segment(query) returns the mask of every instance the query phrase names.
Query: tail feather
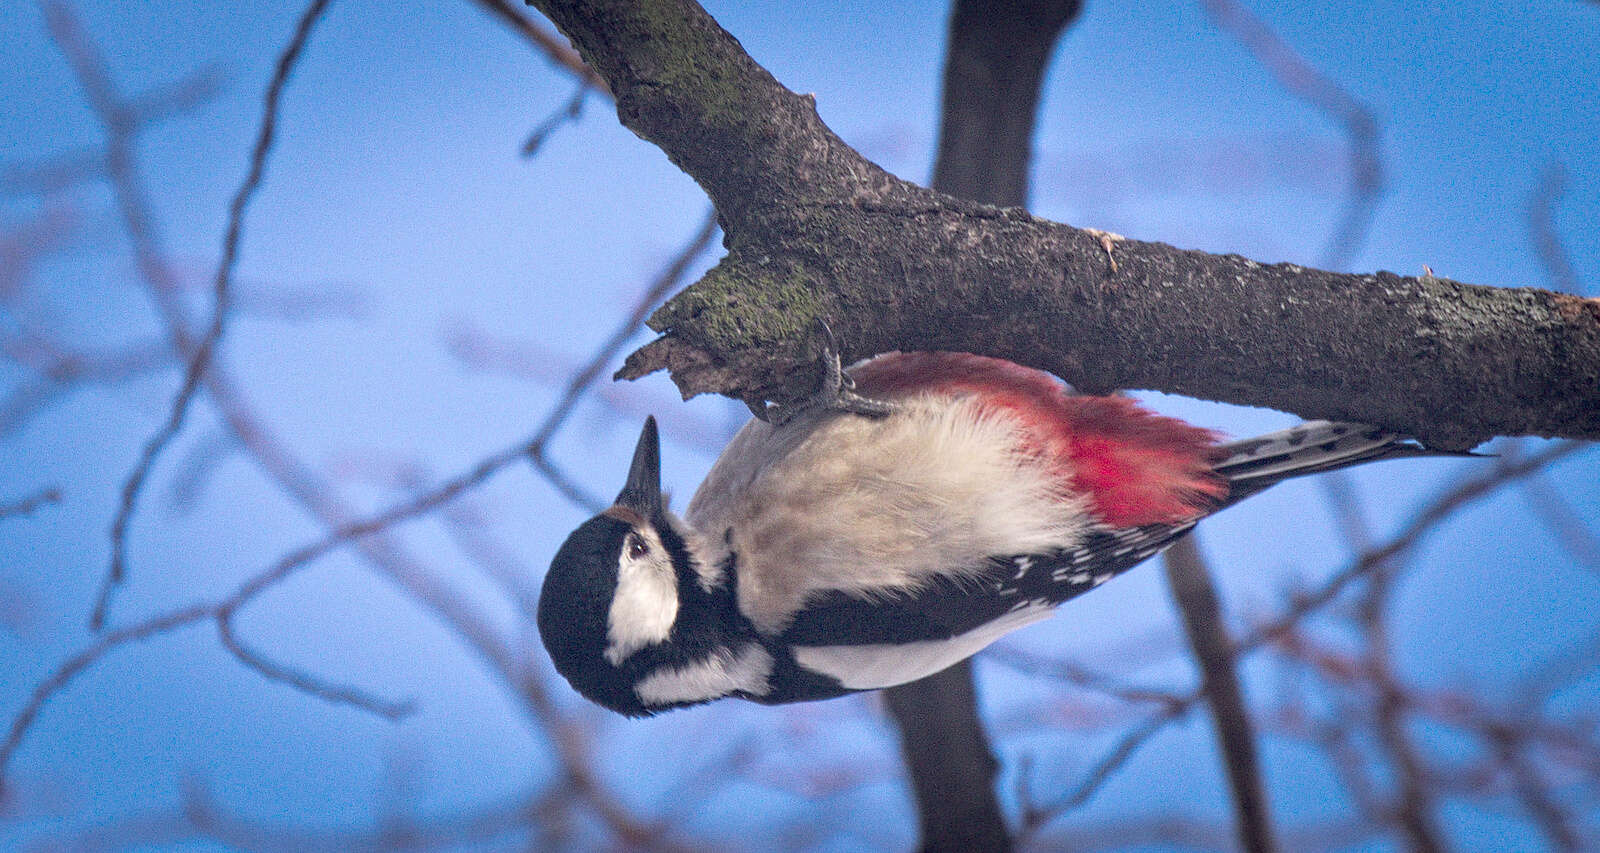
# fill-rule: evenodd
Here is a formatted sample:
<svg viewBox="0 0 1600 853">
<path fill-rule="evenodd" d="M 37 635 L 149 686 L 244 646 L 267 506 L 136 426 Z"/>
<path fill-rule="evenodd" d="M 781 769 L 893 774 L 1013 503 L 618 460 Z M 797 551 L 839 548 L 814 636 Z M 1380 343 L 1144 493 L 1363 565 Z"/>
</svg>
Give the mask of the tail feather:
<svg viewBox="0 0 1600 853">
<path fill-rule="evenodd" d="M 1214 470 L 1228 481 L 1229 493 L 1224 505 L 1231 504 L 1287 479 L 1384 459 L 1430 456 L 1466 456 L 1475 455 L 1429 449 L 1414 438 L 1367 425 L 1347 422 L 1309 421 L 1285 430 L 1222 445 L 1217 449 L 1223 457 Z"/>
</svg>

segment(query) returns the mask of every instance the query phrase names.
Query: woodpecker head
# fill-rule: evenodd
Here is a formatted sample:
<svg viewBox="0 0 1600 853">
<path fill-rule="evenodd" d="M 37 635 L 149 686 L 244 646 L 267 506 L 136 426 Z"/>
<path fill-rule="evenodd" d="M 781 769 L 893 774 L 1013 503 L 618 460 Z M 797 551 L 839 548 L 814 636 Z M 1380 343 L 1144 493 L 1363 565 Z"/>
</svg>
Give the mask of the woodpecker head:
<svg viewBox="0 0 1600 853">
<path fill-rule="evenodd" d="M 668 517 L 660 488 L 659 442 L 656 422 L 648 417 L 634 454 L 627 481 L 613 506 L 578 527 L 560 548 L 543 583 L 537 618 L 541 638 L 557 669 L 585 698 L 629 716 L 642 716 L 657 710 L 642 703 L 635 689 L 654 655 L 639 655 L 669 642 L 680 609 L 679 582 L 691 564 L 684 540 Z"/>
</svg>

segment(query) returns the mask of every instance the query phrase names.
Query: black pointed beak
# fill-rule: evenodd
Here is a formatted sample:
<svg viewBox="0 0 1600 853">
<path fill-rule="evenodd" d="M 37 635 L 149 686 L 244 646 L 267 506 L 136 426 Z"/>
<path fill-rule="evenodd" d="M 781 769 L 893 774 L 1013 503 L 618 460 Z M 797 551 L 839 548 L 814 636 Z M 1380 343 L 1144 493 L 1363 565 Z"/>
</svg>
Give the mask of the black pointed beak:
<svg viewBox="0 0 1600 853">
<path fill-rule="evenodd" d="M 617 505 L 631 509 L 647 519 L 657 519 L 664 511 L 660 486 L 660 461 L 658 429 L 655 419 L 651 415 L 646 420 L 633 456 L 626 484 L 616 500 Z"/>
</svg>

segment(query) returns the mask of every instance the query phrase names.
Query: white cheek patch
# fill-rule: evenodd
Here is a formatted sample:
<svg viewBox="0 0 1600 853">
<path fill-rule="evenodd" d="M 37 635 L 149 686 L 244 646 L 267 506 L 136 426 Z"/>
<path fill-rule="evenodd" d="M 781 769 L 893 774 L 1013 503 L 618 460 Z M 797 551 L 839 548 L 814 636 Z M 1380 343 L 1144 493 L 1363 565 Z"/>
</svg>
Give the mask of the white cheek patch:
<svg viewBox="0 0 1600 853">
<path fill-rule="evenodd" d="M 768 679 L 773 666 L 773 659 L 761 646 L 751 643 L 738 650 L 720 649 L 704 659 L 679 667 L 663 668 L 653 672 L 637 684 L 634 691 L 646 706 L 657 706 L 687 702 L 691 703 L 708 701 L 740 691 L 753 695 L 764 695 L 770 688 Z"/>
<path fill-rule="evenodd" d="M 944 640 L 921 641 L 903 644 L 883 644 L 794 647 L 795 660 L 801 667 L 834 678 L 850 690 L 866 690 L 890 687 L 916 680 L 940 671 L 978 652 L 1005 634 L 1048 617 L 1054 610 L 1053 605 L 1040 601 L 1026 604 L 999 618 L 963 634 Z"/>
<path fill-rule="evenodd" d="M 678 612 L 677 579 L 666 550 L 652 531 L 635 530 L 624 543 L 619 565 L 617 584 L 608 614 L 608 645 L 603 655 L 615 667 L 639 649 L 665 641 L 669 636 Z M 629 544 L 633 536 L 641 538 L 649 549 L 638 558 L 629 555 Z"/>
</svg>

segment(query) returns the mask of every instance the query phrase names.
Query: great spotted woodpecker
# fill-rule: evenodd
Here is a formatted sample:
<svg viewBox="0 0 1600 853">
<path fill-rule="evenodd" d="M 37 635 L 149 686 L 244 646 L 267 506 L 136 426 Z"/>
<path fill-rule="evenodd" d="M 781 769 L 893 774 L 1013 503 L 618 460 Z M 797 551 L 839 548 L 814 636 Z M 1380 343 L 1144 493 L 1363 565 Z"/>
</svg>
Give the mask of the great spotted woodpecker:
<svg viewBox="0 0 1600 853">
<path fill-rule="evenodd" d="M 895 353 L 879 356 L 834 379 L 830 399 L 771 421 L 751 420 L 721 454 L 680 520 L 665 507 L 659 481 L 659 447 L 655 419 L 647 419 L 624 487 L 613 506 L 577 528 L 561 547 L 545 579 L 538 611 L 538 628 L 557 669 L 587 699 L 628 716 L 641 716 L 730 696 L 773 704 L 826 698 L 901 684 L 939 671 L 1163 550 L 1201 518 L 1284 479 L 1379 459 L 1433 453 L 1411 439 L 1358 424 L 1313 422 L 1253 439 L 1219 445 L 1213 433 L 1146 411 L 1122 397 L 1079 396 L 1047 374 L 1006 361 L 957 353 Z"/>
</svg>

